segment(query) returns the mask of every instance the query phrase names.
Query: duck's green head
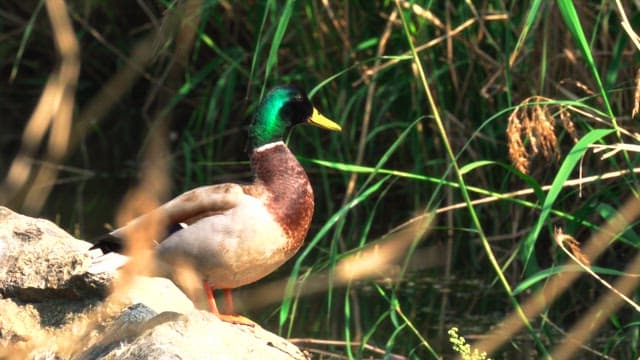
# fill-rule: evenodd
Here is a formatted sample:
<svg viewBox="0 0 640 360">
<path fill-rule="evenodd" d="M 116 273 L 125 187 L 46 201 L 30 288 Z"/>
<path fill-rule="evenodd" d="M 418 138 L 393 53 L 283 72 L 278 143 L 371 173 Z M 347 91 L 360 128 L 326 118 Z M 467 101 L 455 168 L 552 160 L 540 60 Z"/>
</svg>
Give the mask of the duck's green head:
<svg viewBox="0 0 640 360">
<path fill-rule="evenodd" d="M 249 129 L 249 138 L 252 149 L 274 142 L 281 141 L 288 130 L 292 127 L 299 124 L 305 123 L 317 126 L 324 129 L 335 131 L 340 131 L 341 127 L 321 114 L 312 104 L 304 91 L 294 86 L 280 86 L 273 89 L 267 94 L 257 109 L 255 118 Z"/>
</svg>

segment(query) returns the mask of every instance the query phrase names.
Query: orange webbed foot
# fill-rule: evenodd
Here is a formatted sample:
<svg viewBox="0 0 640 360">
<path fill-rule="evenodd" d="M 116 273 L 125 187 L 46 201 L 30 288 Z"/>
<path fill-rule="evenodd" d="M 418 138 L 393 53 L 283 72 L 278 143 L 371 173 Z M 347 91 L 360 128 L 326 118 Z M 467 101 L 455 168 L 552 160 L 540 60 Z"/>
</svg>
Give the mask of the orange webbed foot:
<svg viewBox="0 0 640 360">
<path fill-rule="evenodd" d="M 241 315 L 233 314 L 213 314 L 216 316 L 221 320 L 225 322 L 228 322 L 233 324 L 244 325 L 251 327 L 255 327 L 259 325 L 248 318 Z"/>
<path fill-rule="evenodd" d="M 258 325 L 251 320 L 241 315 L 235 314 L 232 297 L 230 289 L 223 289 L 224 294 L 225 298 L 227 314 L 221 314 L 218 309 L 213 295 L 213 291 L 210 285 L 204 280 L 203 285 L 206 293 L 209 306 L 211 312 L 217 317 L 221 320 L 227 322 L 234 324 L 244 325 L 254 327 Z"/>
</svg>

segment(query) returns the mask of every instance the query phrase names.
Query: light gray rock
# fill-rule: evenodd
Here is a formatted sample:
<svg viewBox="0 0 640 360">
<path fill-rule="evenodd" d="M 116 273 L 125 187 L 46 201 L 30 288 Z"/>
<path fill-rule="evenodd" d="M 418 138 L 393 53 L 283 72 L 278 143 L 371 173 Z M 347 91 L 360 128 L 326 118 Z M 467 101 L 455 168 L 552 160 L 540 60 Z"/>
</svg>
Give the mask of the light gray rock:
<svg viewBox="0 0 640 360">
<path fill-rule="evenodd" d="M 258 326 L 234 325 L 220 320 L 212 314 L 205 311 L 194 311 L 184 315 L 173 313 L 161 313 L 144 324 L 136 326 L 133 332 L 146 330 L 129 343 L 123 342 L 121 346 L 113 347 L 111 351 L 99 355 L 96 359 L 119 359 L 130 360 L 153 359 L 190 359 L 194 360 L 205 359 L 252 359 L 269 360 L 308 359 L 309 357 L 294 345 Z M 78 360 L 84 360 L 89 358 L 82 358 Z"/>
<path fill-rule="evenodd" d="M 4 207 L 0 207 L 0 359 L 54 359 L 58 360 L 121 359 L 308 359 L 307 355 L 287 341 L 257 326 L 253 327 L 223 322 L 208 312 L 196 310 L 190 299 L 167 278 L 130 276 L 127 286 L 118 286 L 121 293 L 108 295 L 113 281 L 119 278 L 118 268 L 128 261 L 127 257 L 115 256 L 103 258 L 101 251 L 89 250 L 92 244 L 74 238 L 48 220 L 32 218 L 18 214 Z"/>
<path fill-rule="evenodd" d="M 195 310 L 193 302 L 170 280 L 166 278 L 156 277 L 135 276 L 125 290 L 125 294 L 120 294 L 119 298 L 127 304 L 144 304 L 157 313 L 168 312 L 186 313 Z"/>
<path fill-rule="evenodd" d="M 104 288 L 95 287 L 90 285 L 85 287 L 82 276 L 91 265 L 92 259 L 87 250 L 91 247 L 90 243 L 76 239 L 46 219 L 36 219 L 18 214 L 4 207 L 0 207 L 0 295 L 24 301 L 37 302 L 54 298 L 63 299 L 77 299 L 91 296 L 92 291 L 105 292 Z"/>
<path fill-rule="evenodd" d="M 76 360 L 90 360 L 102 358 L 107 354 L 118 348 L 125 346 L 127 343 L 132 341 L 144 331 L 148 322 L 158 314 L 155 311 L 143 304 L 138 304 L 128 306 L 102 333 L 102 337 L 93 345 L 73 359 Z"/>
</svg>

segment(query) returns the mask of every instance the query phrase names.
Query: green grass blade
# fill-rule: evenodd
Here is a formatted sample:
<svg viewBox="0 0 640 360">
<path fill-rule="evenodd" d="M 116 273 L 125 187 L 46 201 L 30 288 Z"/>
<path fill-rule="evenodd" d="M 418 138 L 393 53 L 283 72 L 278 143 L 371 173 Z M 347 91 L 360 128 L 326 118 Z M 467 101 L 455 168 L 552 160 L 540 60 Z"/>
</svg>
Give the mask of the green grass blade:
<svg viewBox="0 0 640 360">
<path fill-rule="evenodd" d="M 516 45 L 512 53 L 508 64 L 512 67 L 515 61 L 515 56 L 519 54 L 523 46 L 528 35 L 540 13 L 540 8 L 543 2 L 540 0 L 536 0 L 531 3 L 528 11 L 524 26 L 516 43 Z"/>
<path fill-rule="evenodd" d="M 610 103 L 608 95 L 600 77 L 589 43 L 586 38 L 577 12 L 572 0 L 558 0 L 558 5 L 561 14 L 568 28 L 582 53 L 595 80 L 599 91 L 605 105 L 606 111 L 616 131 L 619 131 L 617 123 L 615 119 L 614 113 Z"/>
<path fill-rule="evenodd" d="M 273 38 L 267 59 L 263 87 L 267 84 L 273 69 L 277 63 L 278 56 L 278 52 L 291 17 L 295 3 L 295 0 L 288 0 L 279 18 L 275 33 Z"/>
<path fill-rule="evenodd" d="M 586 271 L 577 265 L 563 266 L 556 266 L 541 270 L 521 282 L 514 290 L 514 295 L 517 295 L 529 289 L 537 283 L 558 274 L 569 271 L 585 272 Z M 631 275 L 623 271 L 597 266 L 590 266 L 590 269 L 594 272 L 598 274 L 614 276 L 628 276 Z"/>
<path fill-rule="evenodd" d="M 526 238 L 521 249 L 521 258 L 525 265 L 525 273 L 530 274 L 538 270 L 537 262 L 532 256 L 535 244 L 541 230 L 546 223 L 552 209 L 554 203 L 560 194 L 564 184 L 573 170 L 580 161 L 590 145 L 600 140 L 615 131 L 612 129 L 597 129 L 589 132 L 575 144 L 563 162 L 544 200 L 542 207 L 541 213 L 536 222 L 533 229 Z"/>
<path fill-rule="evenodd" d="M 27 42 L 31 35 L 34 29 L 34 24 L 41 10 L 45 0 L 39 0 L 29 19 L 28 23 L 26 24 L 24 33 L 21 39 L 20 44 L 13 63 L 10 74 L 9 78 L 9 82 L 13 82 L 16 78 L 21 61 L 26 47 Z"/>
<path fill-rule="evenodd" d="M 255 75 L 255 72 L 262 47 L 263 37 L 267 19 L 270 12 L 269 9 L 269 5 L 265 5 L 264 12 L 260 26 L 257 37 L 256 45 L 253 54 L 249 75 L 249 87 L 252 83 Z M 260 95 L 261 100 L 264 93 L 265 87 L 263 83 L 262 91 Z M 250 94 L 247 92 L 247 96 Z"/>
</svg>

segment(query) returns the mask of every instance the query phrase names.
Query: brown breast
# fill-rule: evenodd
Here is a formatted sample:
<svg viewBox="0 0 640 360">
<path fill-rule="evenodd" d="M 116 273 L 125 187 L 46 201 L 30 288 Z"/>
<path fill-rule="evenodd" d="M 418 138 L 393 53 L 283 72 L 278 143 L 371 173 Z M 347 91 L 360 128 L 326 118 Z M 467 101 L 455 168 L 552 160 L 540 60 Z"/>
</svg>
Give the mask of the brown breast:
<svg viewBox="0 0 640 360">
<path fill-rule="evenodd" d="M 290 150 L 282 143 L 254 152 L 251 156 L 251 163 L 256 176 L 255 185 L 245 187 L 245 192 L 264 199 L 267 207 L 281 225 L 286 235 L 291 241 L 284 251 L 288 253 L 295 253 L 303 243 L 309 228 L 314 209 L 314 201 L 313 192 L 307 175 L 302 167 Z"/>
</svg>

